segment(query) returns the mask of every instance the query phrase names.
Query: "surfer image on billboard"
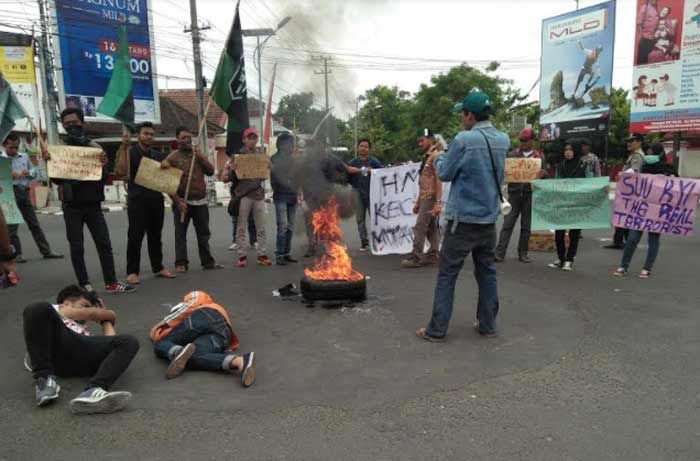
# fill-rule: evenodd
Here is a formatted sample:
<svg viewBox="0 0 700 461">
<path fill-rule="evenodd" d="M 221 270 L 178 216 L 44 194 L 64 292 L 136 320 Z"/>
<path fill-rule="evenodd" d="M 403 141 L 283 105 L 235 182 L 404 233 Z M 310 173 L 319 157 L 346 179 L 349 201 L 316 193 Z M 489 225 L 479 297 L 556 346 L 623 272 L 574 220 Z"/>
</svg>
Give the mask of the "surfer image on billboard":
<svg viewBox="0 0 700 461">
<path fill-rule="evenodd" d="M 615 2 L 607 2 L 544 20 L 542 30 L 542 50 L 540 90 L 541 126 L 556 127 L 540 132 L 542 140 L 553 140 L 579 134 L 602 135 L 607 131 L 610 109 L 610 97 L 612 81 Z"/>
</svg>

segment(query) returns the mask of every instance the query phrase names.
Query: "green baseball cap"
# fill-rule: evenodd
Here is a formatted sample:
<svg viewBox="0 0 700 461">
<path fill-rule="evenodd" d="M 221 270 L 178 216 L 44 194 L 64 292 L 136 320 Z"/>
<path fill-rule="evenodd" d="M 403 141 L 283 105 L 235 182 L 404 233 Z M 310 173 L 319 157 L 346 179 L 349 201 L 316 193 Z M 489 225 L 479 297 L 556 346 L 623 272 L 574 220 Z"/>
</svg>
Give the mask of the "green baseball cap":
<svg viewBox="0 0 700 461">
<path fill-rule="evenodd" d="M 487 94 L 480 91 L 472 91 L 466 96 L 462 102 L 455 105 L 452 109 L 456 112 L 464 111 L 479 114 L 483 113 L 491 109 L 491 104 L 489 96 Z"/>
</svg>

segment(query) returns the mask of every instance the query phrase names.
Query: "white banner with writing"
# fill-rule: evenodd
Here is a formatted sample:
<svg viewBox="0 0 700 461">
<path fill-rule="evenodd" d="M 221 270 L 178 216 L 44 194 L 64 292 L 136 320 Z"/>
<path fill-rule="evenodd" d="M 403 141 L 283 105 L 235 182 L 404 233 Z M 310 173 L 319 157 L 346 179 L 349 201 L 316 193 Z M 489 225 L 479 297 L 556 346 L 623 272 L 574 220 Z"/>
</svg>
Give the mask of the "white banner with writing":
<svg viewBox="0 0 700 461">
<path fill-rule="evenodd" d="M 406 165 L 372 170 L 370 186 L 370 243 L 372 254 L 378 255 L 411 253 L 413 245 L 413 230 L 416 220 L 416 216 L 413 212 L 413 205 L 418 194 L 419 162 Z"/>
</svg>

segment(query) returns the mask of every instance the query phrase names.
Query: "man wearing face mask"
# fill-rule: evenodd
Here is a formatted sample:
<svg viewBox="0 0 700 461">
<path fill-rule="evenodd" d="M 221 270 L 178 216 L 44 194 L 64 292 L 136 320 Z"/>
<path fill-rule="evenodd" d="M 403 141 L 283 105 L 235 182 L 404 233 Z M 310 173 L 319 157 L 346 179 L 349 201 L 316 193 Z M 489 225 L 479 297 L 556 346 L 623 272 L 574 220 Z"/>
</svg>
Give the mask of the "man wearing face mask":
<svg viewBox="0 0 700 461">
<path fill-rule="evenodd" d="M 88 276 L 84 258 L 84 240 L 83 227 L 87 225 L 98 253 L 107 293 L 129 293 L 135 291 L 135 287 L 117 281 L 109 231 L 100 205 L 104 200 L 104 184 L 107 174 L 107 155 L 102 151 L 101 159 L 103 167 L 103 175 L 99 181 L 52 179 L 52 181 L 59 185 L 67 237 L 70 247 L 71 260 L 79 285 L 88 291 L 94 291 Z M 60 113 L 61 122 L 67 133 L 65 144 L 72 146 L 94 147 L 101 148 L 98 144 L 86 137 L 83 130 L 84 118 L 82 110 L 78 108 L 67 108 Z M 50 161 L 50 155 L 43 144 L 40 143 L 44 159 Z"/>
<path fill-rule="evenodd" d="M 198 147 L 192 147 L 192 132 L 184 127 L 177 127 L 176 132 L 176 138 L 179 147 L 177 151 L 172 152 L 161 164 L 161 168 L 177 168 L 184 172 L 176 195 L 171 197 L 173 201 L 173 212 L 175 232 L 176 260 L 176 271 L 182 273 L 187 271 L 189 267 L 186 237 L 190 219 L 193 223 L 196 234 L 200 259 L 203 269 L 218 269 L 224 267 L 216 263 L 210 252 L 209 242 L 211 235 L 209 224 L 209 212 L 208 208 L 205 176 L 213 176 L 214 168 Z M 188 196 L 185 197 L 191 164 L 192 173 Z M 185 220 L 180 218 L 184 212 Z"/>
</svg>

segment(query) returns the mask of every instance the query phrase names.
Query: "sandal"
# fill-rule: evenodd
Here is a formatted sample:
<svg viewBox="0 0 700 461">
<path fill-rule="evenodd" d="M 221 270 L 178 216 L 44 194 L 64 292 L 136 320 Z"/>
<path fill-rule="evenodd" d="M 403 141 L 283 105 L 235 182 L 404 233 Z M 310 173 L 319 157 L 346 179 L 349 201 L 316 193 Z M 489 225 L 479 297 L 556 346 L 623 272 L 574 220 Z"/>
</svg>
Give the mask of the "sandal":
<svg viewBox="0 0 700 461">
<path fill-rule="evenodd" d="M 432 336 L 427 333 L 426 328 L 421 328 L 416 331 L 416 336 L 427 341 L 432 342 L 443 342 L 447 339 L 443 336 L 444 337 L 438 337 Z"/>
<path fill-rule="evenodd" d="M 155 276 L 159 278 L 172 279 L 176 278 L 176 275 L 172 273 L 166 269 L 162 269 L 162 270 L 155 274 Z"/>
<path fill-rule="evenodd" d="M 619 268 L 615 270 L 612 274 L 613 276 L 617 276 L 620 277 L 625 276 L 627 271 L 624 268 L 620 267 Z"/>
<path fill-rule="evenodd" d="M 188 267 L 185 265 L 176 265 L 175 269 L 177 273 L 184 273 L 188 271 Z"/>
<path fill-rule="evenodd" d="M 136 285 L 140 284 L 139 274 L 129 274 L 126 279 L 126 283 L 130 284 L 131 285 Z"/>
<path fill-rule="evenodd" d="M 650 277 L 651 273 L 651 271 L 645 269 L 641 271 L 639 275 L 639 278 L 646 279 Z"/>
</svg>

